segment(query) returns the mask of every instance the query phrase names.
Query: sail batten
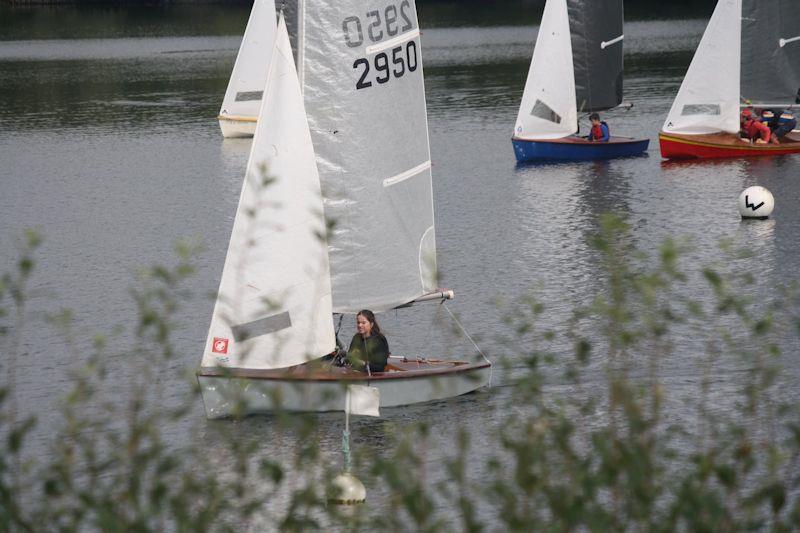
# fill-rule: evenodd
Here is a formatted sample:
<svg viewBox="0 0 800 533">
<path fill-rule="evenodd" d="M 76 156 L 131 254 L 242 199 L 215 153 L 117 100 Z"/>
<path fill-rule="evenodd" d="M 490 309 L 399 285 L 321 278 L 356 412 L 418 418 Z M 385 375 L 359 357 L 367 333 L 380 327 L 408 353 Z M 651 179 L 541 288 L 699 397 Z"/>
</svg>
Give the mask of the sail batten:
<svg viewBox="0 0 800 533">
<path fill-rule="evenodd" d="M 431 169 L 431 161 L 429 160 L 409 170 L 389 178 L 383 179 L 383 186 L 388 187 L 420 174 L 424 171 Z"/>
<path fill-rule="evenodd" d="M 603 49 L 607 48 L 607 47 L 622 41 L 624 39 L 624 35 L 621 35 L 609 41 L 602 41 L 600 44 L 600 48 Z"/>
<path fill-rule="evenodd" d="M 366 49 L 366 54 L 371 55 L 393 47 L 397 45 L 416 38 L 420 36 L 420 31 L 418 28 L 376 45 L 368 46 Z"/>
</svg>

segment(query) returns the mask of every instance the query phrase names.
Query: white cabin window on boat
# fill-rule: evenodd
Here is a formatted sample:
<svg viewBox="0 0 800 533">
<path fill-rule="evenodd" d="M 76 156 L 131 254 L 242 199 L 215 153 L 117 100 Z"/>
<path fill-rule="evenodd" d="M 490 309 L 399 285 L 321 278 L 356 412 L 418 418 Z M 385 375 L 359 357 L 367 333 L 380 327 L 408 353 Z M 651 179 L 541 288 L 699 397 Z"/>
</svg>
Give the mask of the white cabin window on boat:
<svg viewBox="0 0 800 533">
<path fill-rule="evenodd" d="M 557 124 L 561 124 L 562 117 L 546 104 L 540 100 L 537 100 L 534 105 L 531 111 L 531 115 Z"/>
<path fill-rule="evenodd" d="M 235 101 L 239 102 L 244 101 L 254 101 L 261 100 L 263 95 L 263 91 L 249 91 L 245 92 L 240 92 L 236 93 Z"/>
<path fill-rule="evenodd" d="M 721 115 L 721 109 L 719 104 L 689 104 L 683 106 L 681 113 L 682 116 L 699 115 Z"/>
</svg>

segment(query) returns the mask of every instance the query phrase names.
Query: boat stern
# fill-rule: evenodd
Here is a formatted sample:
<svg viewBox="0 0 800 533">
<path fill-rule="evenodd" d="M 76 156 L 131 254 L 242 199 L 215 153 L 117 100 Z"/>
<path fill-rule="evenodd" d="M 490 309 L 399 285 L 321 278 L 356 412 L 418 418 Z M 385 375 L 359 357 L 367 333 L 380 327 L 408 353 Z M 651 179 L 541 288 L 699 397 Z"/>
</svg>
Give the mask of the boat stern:
<svg viewBox="0 0 800 533">
<path fill-rule="evenodd" d="M 218 119 L 221 131 L 224 138 L 244 138 L 253 137 L 256 127 L 257 121 L 257 117 L 248 117 L 228 115 L 218 115 Z"/>
</svg>

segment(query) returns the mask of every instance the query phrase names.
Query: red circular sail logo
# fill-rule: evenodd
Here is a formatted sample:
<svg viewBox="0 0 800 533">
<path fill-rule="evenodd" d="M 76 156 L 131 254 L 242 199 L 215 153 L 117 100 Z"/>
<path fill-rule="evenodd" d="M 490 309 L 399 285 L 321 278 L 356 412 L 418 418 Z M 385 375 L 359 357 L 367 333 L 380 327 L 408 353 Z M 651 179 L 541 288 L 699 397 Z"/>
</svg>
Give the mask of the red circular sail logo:
<svg viewBox="0 0 800 533">
<path fill-rule="evenodd" d="M 222 338 L 214 337 L 212 345 L 212 352 L 217 353 L 223 354 L 227 354 L 229 341 L 227 338 Z"/>
</svg>

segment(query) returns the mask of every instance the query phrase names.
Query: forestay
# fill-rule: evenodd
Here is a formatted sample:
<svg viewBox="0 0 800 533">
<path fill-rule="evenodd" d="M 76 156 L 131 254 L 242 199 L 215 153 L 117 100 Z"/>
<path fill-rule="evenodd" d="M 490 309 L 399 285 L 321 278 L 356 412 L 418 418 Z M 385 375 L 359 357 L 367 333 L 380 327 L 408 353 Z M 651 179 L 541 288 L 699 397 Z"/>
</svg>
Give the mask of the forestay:
<svg viewBox="0 0 800 533">
<path fill-rule="evenodd" d="M 255 134 L 203 359 L 203 367 L 225 366 L 258 369 L 282 368 L 317 358 L 334 350 L 335 342 L 332 320 L 330 278 L 319 179 L 298 80 L 285 23 L 281 18 Z M 264 186 L 265 171 L 274 181 Z"/>
<path fill-rule="evenodd" d="M 784 105 L 795 104 L 800 95 L 800 2 L 796 0 L 743 0 L 742 11 L 742 47 L 741 67 L 742 71 L 741 94 L 755 105 Z"/>
<path fill-rule="evenodd" d="M 274 0 L 255 0 L 234 66 L 219 115 L 251 117 L 257 116 L 261 106 L 261 102 L 274 42 L 276 29 L 276 20 Z"/>
<path fill-rule="evenodd" d="M 735 134 L 739 129 L 740 71 L 741 0 L 719 0 L 663 127 L 664 132 L 686 134 L 702 134 L 723 131 Z"/>
<path fill-rule="evenodd" d="M 576 97 L 568 14 L 566 0 L 548 0 L 545 6 L 515 127 L 514 138 L 531 140 L 560 138 L 575 133 L 577 129 Z"/>
<path fill-rule="evenodd" d="M 623 0 L 568 0 L 569 19 L 577 110 L 584 113 L 609 109 L 617 106 L 623 101 Z"/>
<path fill-rule="evenodd" d="M 332 226 L 328 241 L 335 312 L 356 312 L 364 307 L 378 311 L 404 304 L 435 288 L 436 267 L 431 168 L 417 11 L 413 0 L 305 0 L 298 34 L 305 101 L 325 199 L 325 217 Z"/>
</svg>

